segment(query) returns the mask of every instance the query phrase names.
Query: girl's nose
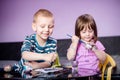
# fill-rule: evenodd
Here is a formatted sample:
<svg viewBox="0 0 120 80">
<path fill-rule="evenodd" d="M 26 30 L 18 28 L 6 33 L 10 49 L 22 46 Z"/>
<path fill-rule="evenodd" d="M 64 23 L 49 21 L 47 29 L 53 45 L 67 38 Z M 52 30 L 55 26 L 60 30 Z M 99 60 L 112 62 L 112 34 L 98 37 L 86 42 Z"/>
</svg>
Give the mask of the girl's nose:
<svg viewBox="0 0 120 80">
<path fill-rule="evenodd" d="M 86 32 L 86 35 L 89 35 L 89 32 Z"/>
</svg>

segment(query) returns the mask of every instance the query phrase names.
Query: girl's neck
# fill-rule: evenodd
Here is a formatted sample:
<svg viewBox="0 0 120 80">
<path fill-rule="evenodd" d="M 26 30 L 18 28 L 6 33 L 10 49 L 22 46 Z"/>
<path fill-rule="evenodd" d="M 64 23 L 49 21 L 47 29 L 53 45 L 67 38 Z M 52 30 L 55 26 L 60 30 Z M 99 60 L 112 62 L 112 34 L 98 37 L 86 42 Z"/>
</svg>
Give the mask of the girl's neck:
<svg viewBox="0 0 120 80">
<path fill-rule="evenodd" d="M 80 40 L 85 43 L 89 43 L 90 41 L 89 42 L 82 39 Z"/>
</svg>

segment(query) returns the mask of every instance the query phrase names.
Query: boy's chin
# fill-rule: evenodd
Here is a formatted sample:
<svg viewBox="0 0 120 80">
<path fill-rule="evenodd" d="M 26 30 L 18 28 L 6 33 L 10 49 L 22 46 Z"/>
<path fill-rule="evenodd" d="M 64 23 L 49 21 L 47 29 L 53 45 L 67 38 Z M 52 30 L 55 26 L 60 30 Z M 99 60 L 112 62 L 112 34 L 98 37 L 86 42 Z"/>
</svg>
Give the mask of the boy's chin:
<svg viewBox="0 0 120 80">
<path fill-rule="evenodd" d="M 47 40 L 49 38 L 47 37 L 42 37 L 43 40 Z"/>
</svg>

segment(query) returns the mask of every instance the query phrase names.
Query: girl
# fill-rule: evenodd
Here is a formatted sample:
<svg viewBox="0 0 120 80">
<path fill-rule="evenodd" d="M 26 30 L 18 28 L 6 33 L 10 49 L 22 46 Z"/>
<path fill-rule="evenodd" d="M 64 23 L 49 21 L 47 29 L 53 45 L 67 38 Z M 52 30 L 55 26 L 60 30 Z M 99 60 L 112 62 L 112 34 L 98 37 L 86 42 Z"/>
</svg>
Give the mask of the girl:
<svg viewBox="0 0 120 80">
<path fill-rule="evenodd" d="M 97 36 L 97 27 L 94 19 L 91 15 L 87 14 L 85 14 L 80 16 L 79 16 L 76 21 L 75 28 L 75 34 L 76 35 L 72 36 L 72 42 L 68 50 L 67 55 L 68 60 L 75 60 L 77 63 L 78 67 L 77 71 L 78 69 L 78 74 L 81 76 L 86 76 L 99 74 L 97 73 L 100 71 L 99 66 L 99 62 L 104 63 L 104 62 L 106 58 L 106 53 L 104 52 L 105 48 L 104 47 L 100 41 L 98 41 Z"/>
</svg>

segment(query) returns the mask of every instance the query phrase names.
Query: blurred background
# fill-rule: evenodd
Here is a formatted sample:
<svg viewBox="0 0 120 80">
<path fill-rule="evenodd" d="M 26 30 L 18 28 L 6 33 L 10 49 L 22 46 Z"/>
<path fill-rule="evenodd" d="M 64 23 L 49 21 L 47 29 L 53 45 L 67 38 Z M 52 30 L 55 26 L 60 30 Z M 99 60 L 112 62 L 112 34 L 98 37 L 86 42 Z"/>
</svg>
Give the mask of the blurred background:
<svg viewBox="0 0 120 80">
<path fill-rule="evenodd" d="M 94 18 L 96 22 L 98 29 L 98 35 L 99 37 L 110 36 L 120 36 L 120 0 L 0 0 L 0 42 L 16 42 L 23 41 L 25 37 L 26 36 L 31 34 L 34 33 L 31 26 L 33 18 L 34 13 L 38 10 L 42 8 L 50 10 L 54 15 L 55 19 L 55 26 L 54 31 L 52 37 L 56 38 L 57 39 L 64 39 L 69 38 L 65 35 L 68 34 L 73 35 L 74 33 L 74 27 L 77 17 L 83 14 L 91 14 Z"/>
</svg>

